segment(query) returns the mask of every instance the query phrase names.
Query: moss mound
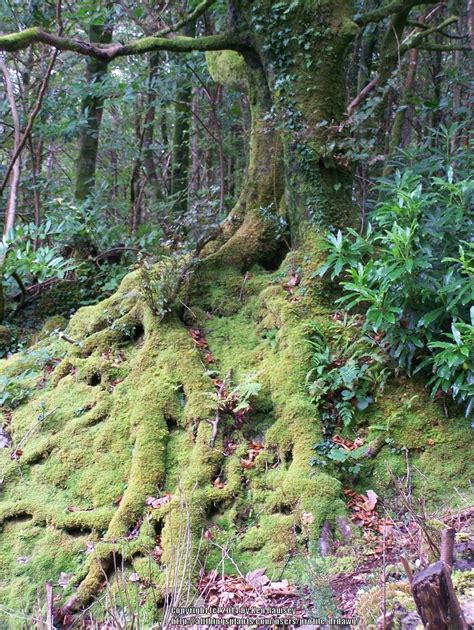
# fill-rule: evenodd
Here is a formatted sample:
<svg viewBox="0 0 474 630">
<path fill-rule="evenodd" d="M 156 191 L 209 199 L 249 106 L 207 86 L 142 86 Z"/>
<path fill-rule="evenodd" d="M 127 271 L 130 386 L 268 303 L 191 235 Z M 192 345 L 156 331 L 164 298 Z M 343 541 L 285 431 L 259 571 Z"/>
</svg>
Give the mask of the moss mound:
<svg viewBox="0 0 474 630">
<path fill-rule="evenodd" d="M 312 258 L 318 250 L 311 246 L 305 254 L 291 254 L 276 273 L 255 268 L 244 274 L 228 269 L 207 274 L 201 293 L 196 292 L 181 317 L 176 311 L 159 323 L 141 298 L 138 275 L 129 273 L 115 295 L 95 306 L 80 309 L 68 325 L 67 338 L 46 338 L 28 351 L 1 362 L 0 374 L 13 382 L 21 373 L 24 392 L 12 410 L 5 411 L 5 426 L 12 438 L 11 448 L 1 449 L 0 542 L 0 622 L 14 629 L 24 623 L 9 613 L 32 614 L 37 590 L 48 579 L 68 611 L 78 610 L 96 596 L 106 581 L 118 580 L 117 564 L 141 583 L 151 585 L 158 601 L 194 564 L 182 561 L 200 550 L 209 569 L 222 561 L 221 548 L 232 544 L 232 562 L 224 562 L 229 573 L 265 566 L 268 571 L 298 579 L 302 570 L 297 558 L 288 560 L 292 552 L 306 553 L 318 539 L 321 526 L 326 522 L 335 527 L 337 517 L 346 513 L 339 471 L 310 466 L 313 445 L 322 438 L 322 426 L 305 384 L 311 348 L 306 339 L 316 327 L 324 330 L 331 318 L 331 301 L 311 288 Z M 406 465 L 407 454 L 394 447 L 407 446 L 409 458 L 426 477 L 424 491 L 437 500 L 449 495 L 450 487 L 467 485 L 466 424 L 461 418 L 446 420 L 438 407 L 429 403 L 422 387 L 399 379 L 358 421 L 368 427 L 388 421 L 390 439 L 365 471 L 368 477 L 356 482 L 384 493 L 390 486 L 386 462 L 396 471 Z M 260 385 L 241 424 L 229 413 L 222 413 L 215 444 L 211 446 L 211 425 L 219 406 L 215 382 L 226 375 L 234 387 L 253 379 Z M 297 292 L 285 290 L 289 272 L 300 268 L 301 284 Z M 210 353 L 206 356 L 190 334 L 189 325 L 202 331 Z M 140 605 L 156 609 L 142 593 Z M 253 444 L 259 444 L 257 456 L 249 454 Z"/>
</svg>

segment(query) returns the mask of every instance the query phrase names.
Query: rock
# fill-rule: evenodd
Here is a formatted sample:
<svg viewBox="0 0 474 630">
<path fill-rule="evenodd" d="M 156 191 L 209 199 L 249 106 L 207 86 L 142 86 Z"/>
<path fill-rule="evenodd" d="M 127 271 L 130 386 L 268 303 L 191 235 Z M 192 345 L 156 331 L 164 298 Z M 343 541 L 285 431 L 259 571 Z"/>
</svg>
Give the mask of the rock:
<svg viewBox="0 0 474 630">
<path fill-rule="evenodd" d="M 421 620 L 419 616 L 416 612 L 412 612 L 407 615 L 401 620 L 401 630 L 416 630 L 423 627 Z"/>
<path fill-rule="evenodd" d="M 332 532 L 330 524 L 326 521 L 322 527 L 319 542 L 320 548 L 320 552 L 321 556 L 326 557 L 332 555 L 333 551 L 333 545 Z"/>
<path fill-rule="evenodd" d="M 50 335 L 53 331 L 57 330 L 62 331 L 67 327 L 68 323 L 67 319 L 59 315 L 56 315 L 49 318 L 45 321 L 40 334 L 40 338 L 44 338 Z"/>
<path fill-rule="evenodd" d="M 337 530 L 344 542 L 348 543 L 352 539 L 353 533 L 351 525 L 346 517 L 338 516 L 336 519 Z"/>
</svg>

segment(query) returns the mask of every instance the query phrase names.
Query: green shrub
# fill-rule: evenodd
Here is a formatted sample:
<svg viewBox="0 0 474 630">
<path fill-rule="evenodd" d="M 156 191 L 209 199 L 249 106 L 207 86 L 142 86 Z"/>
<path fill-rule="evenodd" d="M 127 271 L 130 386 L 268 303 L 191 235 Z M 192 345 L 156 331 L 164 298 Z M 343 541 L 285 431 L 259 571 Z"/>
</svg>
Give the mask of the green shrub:
<svg viewBox="0 0 474 630">
<path fill-rule="evenodd" d="M 382 338 L 390 353 L 409 374 L 421 370 L 432 375 L 429 381 L 433 397 L 442 391 L 465 405 L 467 414 L 472 414 L 474 401 L 474 249 L 472 234 L 472 201 L 474 188 L 468 178 L 459 178 L 467 169 L 462 161 L 453 166 L 427 160 L 425 164 L 426 172 L 421 174 L 419 167 L 397 171 L 391 179 L 380 180 L 379 189 L 382 199 L 373 210 L 368 227 L 362 235 L 350 230 L 327 235 L 326 245 L 328 253 L 326 264 L 317 271 L 320 276 L 330 272 L 332 278 L 340 278 L 344 293 L 338 302 L 350 311 L 354 309 L 365 314 L 365 329 Z"/>
</svg>

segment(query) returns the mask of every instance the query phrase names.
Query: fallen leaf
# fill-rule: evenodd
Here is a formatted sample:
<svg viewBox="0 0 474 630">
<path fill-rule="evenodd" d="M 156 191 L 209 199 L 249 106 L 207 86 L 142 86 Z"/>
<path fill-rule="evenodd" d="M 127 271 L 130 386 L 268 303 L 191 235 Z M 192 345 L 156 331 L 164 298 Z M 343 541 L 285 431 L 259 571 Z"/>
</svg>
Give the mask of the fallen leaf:
<svg viewBox="0 0 474 630">
<path fill-rule="evenodd" d="M 146 504 L 154 509 L 157 509 L 162 507 L 171 501 L 174 495 L 168 494 L 160 498 L 151 497 L 151 496 L 146 499 Z"/>
<path fill-rule="evenodd" d="M 132 573 L 129 577 L 129 581 L 132 582 L 138 582 L 140 581 L 140 577 L 139 577 L 138 573 Z"/>
<path fill-rule="evenodd" d="M 213 484 L 214 487 L 219 489 L 223 489 L 225 486 L 224 482 L 219 478 L 221 477 L 217 477 Z"/>
<path fill-rule="evenodd" d="M 246 576 L 246 580 L 256 588 L 260 588 L 268 584 L 270 580 L 265 574 L 267 569 L 262 568 L 249 572 Z"/>
<path fill-rule="evenodd" d="M 251 459 L 241 459 L 240 462 L 241 462 L 241 466 L 245 469 L 251 469 L 255 464 L 253 460 Z"/>
<path fill-rule="evenodd" d="M 366 494 L 367 495 L 367 499 L 365 503 L 365 504 L 369 511 L 373 511 L 375 509 L 378 499 L 378 495 L 372 490 L 368 490 Z"/>
</svg>

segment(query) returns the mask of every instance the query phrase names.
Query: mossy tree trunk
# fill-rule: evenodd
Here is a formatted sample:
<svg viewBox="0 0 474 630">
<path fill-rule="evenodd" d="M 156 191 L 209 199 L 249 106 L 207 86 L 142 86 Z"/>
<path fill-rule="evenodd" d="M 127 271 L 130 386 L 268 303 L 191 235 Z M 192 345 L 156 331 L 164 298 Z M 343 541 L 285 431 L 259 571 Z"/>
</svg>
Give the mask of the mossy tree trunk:
<svg viewBox="0 0 474 630">
<path fill-rule="evenodd" d="M 224 242 L 218 253 L 219 265 L 223 262 L 240 267 L 245 267 L 254 262 L 260 262 L 271 266 L 273 261 L 278 259 L 283 241 L 282 223 L 284 212 L 283 202 L 284 186 L 283 148 L 279 132 L 271 122 L 272 100 L 265 71 L 258 57 L 254 53 L 250 53 L 244 58 L 235 52 L 208 53 L 208 65 L 213 76 L 222 83 L 239 87 L 247 92 L 251 114 L 251 124 L 249 156 L 245 181 L 236 204 L 223 226 Z"/>
<path fill-rule="evenodd" d="M 147 108 L 145 117 L 143 137 L 143 162 L 149 184 L 151 189 L 154 201 L 160 201 L 163 197 L 163 192 L 158 181 L 157 168 L 155 161 L 153 144 L 155 139 L 155 131 L 157 123 L 156 116 L 156 108 L 157 88 L 159 80 L 160 57 L 158 53 L 150 53 L 149 60 L 149 74 L 147 96 Z"/>
<path fill-rule="evenodd" d="M 81 103 L 81 114 L 85 121 L 80 133 L 78 154 L 76 164 L 75 199 L 79 202 L 84 202 L 94 193 L 96 166 L 99 143 L 99 135 L 106 95 L 103 84 L 107 75 L 108 62 L 100 59 L 89 58 L 86 71 L 87 91 Z M 89 30 L 89 38 L 91 43 L 109 44 L 112 40 L 112 29 L 104 25 L 90 25 Z"/>
<path fill-rule="evenodd" d="M 175 115 L 173 135 L 173 157 L 171 179 L 171 194 L 177 196 L 175 211 L 178 215 L 186 212 L 188 204 L 188 184 L 190 165 L 190 134 L 192 126 L 192 101 L 193 95 L 192 88 L 191 73 L 184 60 L 180 60 L 181 64 L 179 68 L 176 81 L 175 104 Z M 194 36 L 195 26 L 191 25 L 186 28 L 185 32 L 186 36 Z"/>
<path fill-rule="evenodd" d="M 262 63 L 271 94 L 272 110 L 277 119 L 284 148 L 285 168 L 285 203 L 292 239 L 297 242 L 303 225 L 310 221 L 320 227 L 342 227 L 355 222 L 351 200 L 352 167 L 337 148 L 338 130 L 345 112 L 344 59 L 348 45 L 359 29 L 352 20 L 353 2 L 327 2 L 321 6 L 310 2 L 286 5 L 269 1 L 254 3 L 247 0 L 238 0 L 235 4 L 235 27 L 249 38 Z"/>
</svg>

